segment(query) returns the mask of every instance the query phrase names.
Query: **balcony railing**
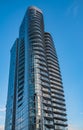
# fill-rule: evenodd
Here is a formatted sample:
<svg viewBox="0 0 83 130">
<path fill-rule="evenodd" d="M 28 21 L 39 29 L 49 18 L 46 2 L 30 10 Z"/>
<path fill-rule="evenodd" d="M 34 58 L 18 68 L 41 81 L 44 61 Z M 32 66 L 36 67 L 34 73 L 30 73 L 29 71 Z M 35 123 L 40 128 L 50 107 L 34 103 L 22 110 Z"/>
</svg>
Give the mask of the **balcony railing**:
<svg viewBox="0 0 83 130">
<path fill-rule="evenodd" d="M 65 117 L 60 115 L 54 115 L 55 122 L 57 120 L 65 122 L 66 125 L 67 123 L 66 124 L 67 120 L 66 115 Z"/>
<path fill-rule="evenodd" d="M 64 100 L 64 97 L 60 95 L 58 95 L 54 93 L 52 93 L 51 96 L 55 97 L 56 99 L 56 97 Z"/>
<path fill-rule="evenodd" d="M 62 105 L 59 105 L 55 103 L 52 103 L 53 108 L 54 107 L 58 107 L 61 108 L 66 109 L 66 107 Z"/>
<path fill-rule="evenodd" d="M 57 124 L 61 124 L 65 126 L 67 126 L 67 122 L 62 121 L 58 120 L 54 120 L 54 123 Z"/>
<path fill-rule="evenodd" d="M 55 125 L 55 130 L 68 130 L 68 128 L 66 128 L 63 126 Z"/>
<path fill-rule="evenodd" d="M 46 118 L 52 119 L 53 118 L 52 114 L 48 113 L 44 113 L 43 116 Z"/>
<path fill-rule="evenodd" d="M 49 93 L 50 93 L 49 89 L 45 88 L 47 89 L 43 88 L 42 89 L 43 91 Z"/>
<path fill-rule="evenodd" d="M 43 106 L 43 109 L 47 111 L 52 111 L 52 108 L 51 107 Z"/>
<path fill-rule="evenodd" d="M 53 108 L 53 112 L 58 113 L 65 114 L 66 116 L 66 112 L 58 109 Z M 56 116 L 56 115 L 55 114 L 55 116 Z"/>
<path fill-rule="evenodd" d="M 62 87 L 57 85 L 58 84 L 52 84 L 52 82 L 50 86 L 52 86 L 50 87 L 55 89 L 62 90 L 63 92 L 63 88 Z"/>
<path fill-rule="evenodd" d="M 51 96 L 47 94 L 44 94 L 43 92 L 43 97 L 51 99 Z"/>
<path fill-rule="evenodd" d="M 44 123 L 46 125 L 54 126 L 53 125 L 53 121 L 45 120 Z"/>
<path fill-rule="evenodd" d="M 61 100 L 53 98 L 52 97 L 52 101 L 55 102 L 62 104 L 66 105 L 65 104 L 65 102 Z"/>
<path fill-rule="evenodd" d="M 51 105 L 51 101 L 45 100 L 43 100 L 43 103 L 47 105 Z"/>
<path fill-rule="evenodd" d="M 54 93 L 56 93 L 64 95 L 65 94 L 61 91 L 51 88 L 51 92 Z"/>
</svg>

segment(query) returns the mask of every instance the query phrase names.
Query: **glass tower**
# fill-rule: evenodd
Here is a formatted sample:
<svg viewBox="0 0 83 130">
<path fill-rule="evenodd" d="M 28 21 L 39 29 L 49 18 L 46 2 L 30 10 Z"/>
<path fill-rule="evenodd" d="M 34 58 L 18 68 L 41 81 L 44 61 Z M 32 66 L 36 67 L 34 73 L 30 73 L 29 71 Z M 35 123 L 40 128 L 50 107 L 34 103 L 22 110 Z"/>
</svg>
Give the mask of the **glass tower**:
<svg viewBox="0 0 83 130">
<path fill-rule="evenodd" d="M 25 14 L 24 18 L 20 27 L 19 33 L 19 37 L 15 42 L 11 50 L 10 70 L 9 75 L 8 95 L 7 100 L 6 113 L 5 130 L 67 130 L 67 124 L 66 111 L 64 93 L 61 75 L 59 64 L 55 48 L 52 37 L 50 33 L 44 31 L 44 23 L 42 11 L 36 7 L 32 6 L 30 7 L 29 7 Z"/>
</svg>

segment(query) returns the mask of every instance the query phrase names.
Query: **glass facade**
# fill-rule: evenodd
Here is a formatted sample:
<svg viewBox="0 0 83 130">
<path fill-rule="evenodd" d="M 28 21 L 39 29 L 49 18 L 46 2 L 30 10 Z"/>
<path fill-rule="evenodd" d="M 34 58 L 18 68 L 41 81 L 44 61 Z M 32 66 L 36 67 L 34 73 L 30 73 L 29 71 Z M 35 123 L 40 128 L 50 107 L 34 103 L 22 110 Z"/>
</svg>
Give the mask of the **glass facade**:
<svg viewBox="0 0 83 130">
<path fill-rule="evenodd" d="M 10 66 L 9 77 L 8 92 L 7 103 L 6 110 L 6 114 L 5 129 L 8 130 L 14 130 L 15 122 L 15 114 L 16 100 L 16 89 L 17 75 L 17 57 L 18 53 L 17 55 L 18 49 L 18 39 L 17 39 L 14 44 L 11 50 Z"/>
<path fill-rule="evenodd" d="M 6 117 L 5 130 L 67 130 L 67 124 L 66 111 L 64 93 L 61 75 L 59 64 L 56 52 L 52 38 L 53 37 L 49 34 L 51 33 L 44 32 L 44 23 L 42 11 L 36 7 L 31 6 L 27 10 L 19 30 L 19 37 L 15 42 L 12 48 L 11 53 L 10 71 L 9 76 L 9 82 L 8 93 L 7 104 Z"/>
</svg>

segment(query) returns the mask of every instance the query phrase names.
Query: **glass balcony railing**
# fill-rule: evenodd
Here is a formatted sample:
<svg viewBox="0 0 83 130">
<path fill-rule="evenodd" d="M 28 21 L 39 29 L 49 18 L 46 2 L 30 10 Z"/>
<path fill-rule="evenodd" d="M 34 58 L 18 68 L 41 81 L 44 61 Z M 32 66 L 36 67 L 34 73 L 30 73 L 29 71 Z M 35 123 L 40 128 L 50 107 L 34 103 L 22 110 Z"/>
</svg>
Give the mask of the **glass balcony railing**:
<svg viewBox="0 0 83 130">
<path fill-rule="evenodd" d="M 52 108 L 51 107 L 43 106 L 43 109 L 47 111 L 52 111 Z"/>
<path fill-rule="evenodd" d="M 68 128 L 66 128 L 63 126 L 55 125 L 55 130 L 68 130 Z"/>
<path fill-rule="evenodd" d="M 51 93 L 55 93 L 59 94 L 64 95 L 64 93 L 58 90 L 51 88 Z"/>
<path fill-rule="evenodd" d="M 60 74 L 61 73 L 57 70 L 50 68 L 48 68 L 48 70 L 53 72 L 56 73 Z"/>
<path fill-rule="evenodd" d="M 41 85 L 48 87 L 50 87 L 49 83 L 44 82 L 42 81 Z"/>
<path fill-rule="evenodd" d="M 62 90 L 63 92 L 63 89 L 61 85 L 58 86 L 58 84 L 51 84 L 51 86 L 50 84 L 51 88 L 58 89 L 58 90 Z"/>
<path fill-rule="evenodd" d="M 46 125 L 53 125 L 53 121 L 45 120 L 44 123 Z"/>
<path fill-rule="evenodd" d="M 44 61 L 46 61 L 45 58 L 46 57 L 42 57 L 38 55 L 35 56 L 36 59 L 40 59 Z"/>
<path fill-rule="evenodd" d="M 51 118 L 52 119 L 53 118 L 52 114 L 48 113 L 44 113 L 44 115 L 43 116 L 47 118 Z"/>
<path fill-rule="evenodd" d="M 47 105 L 51 105 L 51 101 L 45 100 L 43 100 L 43 103 Z"/>
<path fill-rule="evenodd" d="M 60 73 L 55 72 L 57 73 L 54 72 L 54 71 L 49 71 L 49 75 L 51 76 L 55 76 L 53 77 L 57 76 L 59 79 L 61 77 Z"/>
<path fill-rule="evenodd" d="M 52 106 L 55 107 L 59 107 L 65 109 L 66 109 L 66 107 L 62 105 L 59 105 L 55 103 L 52 103 Z"/>
<path fill-rule="evenodd" d="M 55 102 L 62 104 L 66 105 L 65 104 L 65 102 L 61 100 L 53 98 L 52 97 L 52 101 Z"/>
<path fill-rule="evenodd" d="M 46 77 L 41 76 L 41 80 L 48 83 L 50 82 L 48 78 Z"/>
<path fill-rule="evenodd" d="M 51 93 L 51 96 L 59 98 L 64 100 L 64 97 L 60 95 L 54 94 L 56 93 Z"/>
<path fill-rule="evenodd" d="M 51 99 L 51 96 L 47 94 L 44 94 L 43 92 L 43 97 Z"/>
<path fill-rule="evenodd" d="M 66 112 L 58 109 L 53 108 L 53 112 L 58 112 L 59 113 L 66 114 Z M 53 115 L 56 116 L 56 114 Z M 62 117 L 64 117 L 63 115 Z"/>
<path fill-rule="evenodd" d="M 66 121 L 66 115 L 65 117 L 60 115 L 54 114 L 53 113 L 54 118 L 55 118 L 65 119 Z"/>
<path fill-rule="evenodd" d="M 50 93 L 49 89 L 45 88 L 47 89 L 43 88 L 42 89 L 43 91 L 49 93 Z"/>
<path fill-rule="evenodd" d="M 51 80 L 56 80 L 60 82 L 61 81 L 62 82 L 61 76 L 58 74 L 56 74 L 52 72 L 52 73 L 49 74 L 50 81 Z"/>
<path fill-rule="evenodd" d="M 67 122 L 62 121 L 58 120 L 54 120 L 54 123 L 59 124 L 66 125 L 67 127 Z"/>
<path fill-rule="evenodd" d="M 53 84 L 62 85 L 62 82 L 60 82 L 56 80 L 57 81 L 51 80 L 49 81 Z"/>
</svg>

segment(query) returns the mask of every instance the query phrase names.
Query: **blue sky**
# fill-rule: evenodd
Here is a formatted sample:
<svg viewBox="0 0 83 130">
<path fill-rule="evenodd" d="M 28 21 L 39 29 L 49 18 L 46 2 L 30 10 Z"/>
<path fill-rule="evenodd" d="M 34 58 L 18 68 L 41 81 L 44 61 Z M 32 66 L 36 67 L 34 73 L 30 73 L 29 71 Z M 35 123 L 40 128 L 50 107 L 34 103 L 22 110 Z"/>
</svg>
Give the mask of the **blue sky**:
<svg viewBox="0 0 83 130">
<path fill-rule="evenodd" d="M 83 100 L 82 102 L 83 96 L 83 0 L 10 0 L 4 1 L 6 0 L 0 0 L 0 60 L 0 111 L 0 130 L 3 130 L 5 117 L 5 110 L 7 94 L 8 80 L 9 69 L 10 53 L 10 49 L 12 46 L 15 40 L 18 36 L 19 28 L 20 25 L 26 10 L 28 6 L 33 5 L 34 5 L 42 9 L 44 16 L 45 27 L 45 31 L 49 31 L 52 35 L 54 40 L 57 52 L 59 58 L 60 66 L 62 74 L 63 81 L 65 93 L 67 108 L 69 130 L 83 130 Z"/>
</svg>

